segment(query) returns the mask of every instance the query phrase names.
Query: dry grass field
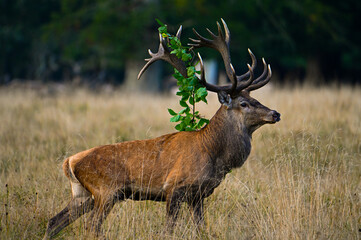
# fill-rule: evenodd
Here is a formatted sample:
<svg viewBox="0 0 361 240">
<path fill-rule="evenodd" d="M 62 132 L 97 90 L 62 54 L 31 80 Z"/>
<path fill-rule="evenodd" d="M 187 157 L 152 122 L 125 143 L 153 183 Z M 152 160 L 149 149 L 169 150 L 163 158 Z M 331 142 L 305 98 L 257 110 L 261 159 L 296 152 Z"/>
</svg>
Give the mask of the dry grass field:
<svg viewBox="0 0 361 240">
<path fill-rule="evenodd" d="M 175 232 L 171 235 L 164 230 L 165 216 L 165 204 L 148 201 L 137 202 L 128 200 L 115 206 L 103 227 L 107 239 L 361 239 L 361 88 L 335 87 L 317 89 L 302 87 L 294 90 L 266 88 L 253 93 L 260 102 L 282 114 L 280 122 L 274 125 L 265 125 L 254 133 L 252 153 L 244 166 L 229 173 L 224 181 L 206 201 L 206 225 L 202 234 L 198 236 L 187 207 L 183 207 Z M 177 98 L 173 96 L 156 96 L 116 91 L 95 93 L 84 89 L 67 89 L 58 93 L 12 88 L 7 87 L 0 90 L 0 239 L 41 239 L 45 231 L 47 221 L 64 207 L 70 199 L 70 186 L 62 171 L 62 162 L 66 157 L 94 146 L 129 140 L 151 138 L 173 131 L 173 124 L 169 122 L 168 107 L 177 108 Z M 56 239 L 87 239 L 83 226 L 86 215 L 61 232 Z M 208 105 L 200 106 L 201 113 L 211 118 L 219 106 L 216 96 L 210 96 Z"/>
</svg>

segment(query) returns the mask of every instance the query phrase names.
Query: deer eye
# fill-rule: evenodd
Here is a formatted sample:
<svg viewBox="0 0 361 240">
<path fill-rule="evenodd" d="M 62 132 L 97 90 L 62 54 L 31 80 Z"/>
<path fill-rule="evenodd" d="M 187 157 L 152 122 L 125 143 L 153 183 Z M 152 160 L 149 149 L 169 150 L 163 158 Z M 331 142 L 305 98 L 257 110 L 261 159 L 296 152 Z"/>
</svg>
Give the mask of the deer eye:
<svg viewBox="0 0 361 240">
<path fill-rule="evenodd" d="M 244 108 L 249 106 L 248 105 L 246 102 L 245 102 L 241 102 L 240 106 Z"/>
</svg>

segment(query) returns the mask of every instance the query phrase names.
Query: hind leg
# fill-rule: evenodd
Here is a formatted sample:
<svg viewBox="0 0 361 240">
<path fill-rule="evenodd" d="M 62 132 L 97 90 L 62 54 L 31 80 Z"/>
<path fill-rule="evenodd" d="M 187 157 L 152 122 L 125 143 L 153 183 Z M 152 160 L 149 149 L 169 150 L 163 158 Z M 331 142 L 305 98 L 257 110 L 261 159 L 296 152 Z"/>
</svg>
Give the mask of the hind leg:
<svg viewBox="0 0 361 240">
<path fill-rule="evenodd" d="M 78 183 L 72 183 L 72 191 L 73 195 L 71 200 L 65 208 L 55 216 L 49 220 L 44 238 L 45 239 L 50 239 L 58 233 L 64 228 L 73 222 L 81 216 L 86 213 L 92 210 L 94 206 L 94 201 L 92 198 L 90 193 Z"/>
<path fill-rule="evenodd" d="M 94 209 L 92 211 L 87 223 L 87 230 L 90 230 L 97 237 L 98 237 L 102 235 L 101 230 L 102 223 L 103 223 L 115 204 L 115 200 L 113 196 L 104 198 L 99 197 L 95 197 Z"/>
<path fill-rule="evenodd" d="M 45 234 L 44 239 L 49 239 L 56 235 L 58 233 L 64 228 L 73 222 L 81 216 L 86 213 L 92 210 L 94 205 L 94 200 L 90 197 L 86 198 L 78 198 L 72 199 L 66 207 L 60 212 L 55 216 L 49 220 L 49 222 L 47 226 L 47 230 Z"/>
</svg>

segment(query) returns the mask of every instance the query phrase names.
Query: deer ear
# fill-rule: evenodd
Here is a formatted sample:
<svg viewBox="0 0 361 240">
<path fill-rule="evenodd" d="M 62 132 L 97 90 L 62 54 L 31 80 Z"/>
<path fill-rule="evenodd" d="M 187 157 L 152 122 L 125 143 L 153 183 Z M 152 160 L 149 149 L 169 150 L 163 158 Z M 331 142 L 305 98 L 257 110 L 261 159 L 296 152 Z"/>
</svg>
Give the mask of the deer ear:
<svg viewBox="0 0 361 240">
<path fill-rule="evenodd" d="M 230 96 L 225 92 L 223 91 L 221 91 L 217 93 L 218 95 L 219 102 L 224 105 L 228 108 L 230 108 L 232 100 Z"/>
</svg>

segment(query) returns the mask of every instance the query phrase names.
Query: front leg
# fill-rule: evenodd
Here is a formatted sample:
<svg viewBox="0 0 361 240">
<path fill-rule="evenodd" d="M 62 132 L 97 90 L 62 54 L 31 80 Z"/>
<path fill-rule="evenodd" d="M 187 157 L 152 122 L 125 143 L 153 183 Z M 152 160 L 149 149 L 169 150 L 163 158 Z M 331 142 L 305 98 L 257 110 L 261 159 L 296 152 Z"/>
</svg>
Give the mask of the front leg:
<svg viewBox="0 0 361 240">
<path fill-rule="evenodd" d="M 197 198 L 190 198 L 187 202 L 191 211 L 192 217 L 195 224 L 197 228 L 198 233 L 202 233 L 202 231 L 204 224 L 204 199 L 200 197 L 195 197 Z"/>
<path fill-rule="evenodd" d="M 179 212 L 183 197 L 184 197 L 182 193 L 173 191 L 174 192 L 170 194 L 166 201 L 167 203 L 167 227 L 169 232 L 172 233 L 178 217 Z"/>
</svg>

